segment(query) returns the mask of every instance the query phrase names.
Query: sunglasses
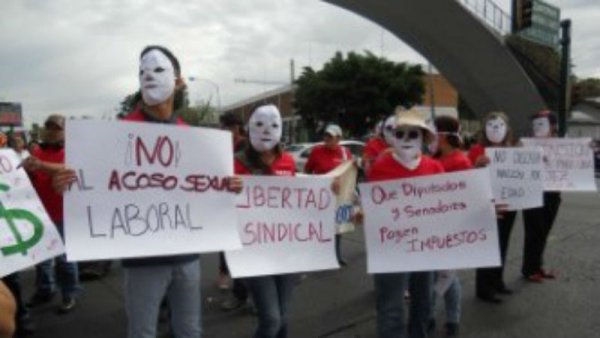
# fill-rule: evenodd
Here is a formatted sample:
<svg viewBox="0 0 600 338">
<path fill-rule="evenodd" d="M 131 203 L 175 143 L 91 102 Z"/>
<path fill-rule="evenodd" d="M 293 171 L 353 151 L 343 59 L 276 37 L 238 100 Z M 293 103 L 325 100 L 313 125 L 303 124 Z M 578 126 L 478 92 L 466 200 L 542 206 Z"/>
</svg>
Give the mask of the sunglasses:
<svg viewBox="0 0 600 338">
<path fill-rule="evenodd" d="M 420 137 L 420 131 L 416 130 L 397 130 L 394 132 L 394 136 L 398 139 L 404 139 L 406 135 L 409 140 L 414 140 Z"/>
</svg>

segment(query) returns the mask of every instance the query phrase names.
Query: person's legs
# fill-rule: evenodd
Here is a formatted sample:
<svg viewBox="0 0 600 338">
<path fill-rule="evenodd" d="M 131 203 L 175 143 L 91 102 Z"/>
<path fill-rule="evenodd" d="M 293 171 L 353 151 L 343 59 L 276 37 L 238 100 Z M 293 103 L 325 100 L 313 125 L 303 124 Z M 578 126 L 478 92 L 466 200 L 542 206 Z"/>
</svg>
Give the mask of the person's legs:
<svg viewBox="0 0 600 338">
<path fill-rule="evenodd" d="M 545 273 L 542 269 L 543 267 L 543 257 L 547 242 L 548 237 L 554 225 L 555 220 L 561 203 L 561 197 L 560 193 L 556 192 L 548 192 L 544 194 L 544 203 L 545 223 L 543 228 L 543 232 L 542 236 L 540 240 L 540 247 L 539 268 L 540 272 Z M 548 277 L 554 277 L 553 275 Z"/>
<path fill-rule="evenodd" d="M 281 320 L 281 327 L 276 337 L 279 338 L 287 338 L 287 329 L 289 314 L 289 303 L 291 299 L 293 288 L 295 284 L 295 275 L 291 274 L 287 274 L 285 275 L 280 275 L 275 277 L 276 287 L 277 285 L 277 291 L 279 298 L 279 305 Z"/>
<path fill-rule="evenodd" d="M 56 258 L 58 283 L 60 287 L 63 298 L 74 298 L 78 292 L 80 292 L 82 289 L 79 278 L 78 266 L 76 262 L 67 262 L 65 254 Z"/>
<path fill-rule="evenodd" d="M 341 234 L 336 234 L 335 237 L 335 247 L 336 255 L 338 262 L 340 266 L 344 266 L 348 264 L 347 263 L 343 258 L 341 254 Z"/>
<path fill-rule="evenodd" d="M 279 331 L 281 330 L 282 324 L 281 312 L 279 302 L 279 296 L 275 276 L 262 276 L 258 277 L 246 278 L 247 285 L 256 307 L 258 320 L 258 326 L 254 336 L 256 338 L 276 338 Z"/>
<path fill-rule="evenodd" d="M 404 308 L 404 293 L 408 286 L 408 281 L 411 274 L 403 273 L 389 273 L 385 274 L 373 274 L 375 288 L 376 300 L 377 322 L 377 330 L 379 338 L 401 338 L 406 337 L 405 328 L 406 326 L 404 317 L 405 313 Z"/>
<path fill-rule="evenodd" d="M 201 284 L 200 263 L 198 259 L 194 261 L 172 265 L 172 279 L 167 291 L 167 295 L 171 312 L 171 323 L 175 338 L 197 338 L 201 337 Z"/>
<path fill-rule="evenodd" d="M 498 223 L 499 243 L 501 259 L 501 266 L 494 269 L 494 286 L 497 291 L 507 291 L 504 281 L 503 277 L 503 273 L 511 234 L 514 223 L 516 216 L 516 212 L 512 211 L 513 212 L 506 212 L 501 219 L 498 219 Z"/>
<path fill-rule="evenodd" d="M 461 310 L 462 290 L 461 284 L 458 276 L 455 276 L 450 286 L 444 295 L 445 303 L 446 323 L 454 323 L 458 324 L 460 321 Z"/>
<path fill-rule="evenodd" d="M 523 216 L 525 235 L 523 254 L 523 260 L 521 272 L 524 277 L 529 277 L 535 275 L 541 267 L 541 251 L 543 246 L 542 241 L 545 232 L 544 228 L 545 218 L 544 207 L 539 208 L 529 209 L 523 211 Z"/>
<path fill-rule="evenodd" d="M 411 272 L 410 277 L 409 288 L 411 297 L 410 304 L 409 322 L 408 327 L 409 337 L 414 338 L 420 338 L 427 337 L 427 330 L 431 308 L 431 299 L 433 279 L 433 272 Z"/>
<path fill-rule="evenodd" d="M 38 263 L 35 267 L 36 270 L 35 281 L 36 288 L 33 297 L 29 300 L 28 305 L 33 307 L 41 304 L 49 302 L 53 297 L 56 291 L 56 283 L 54 271 L 54 259 L 51 259 Z"/>
<path fill-rule="evenodd" d="M 158 316 L 160 304 L 171 281 L 171 266 L 167 265 L 163 266 L 151 266 L 129 267 L 124 268 L 124 300 L 128 323 L 128 338 L 156 338 Z"/>
<path fill-rule="evenodd" d="M 16 326 L 15 337 L 20 337 L 23 335 L 34 332 L 34 326 L 31 320 L 28 309 L 23 299 L 22 289 L 21 289 L 19 273 L 15 272 L 2 278 L 6 285 L 13 295 L 15 299 L 17 307 L 17 311 L 15 315 L 15 320 Z"/>
</svg>

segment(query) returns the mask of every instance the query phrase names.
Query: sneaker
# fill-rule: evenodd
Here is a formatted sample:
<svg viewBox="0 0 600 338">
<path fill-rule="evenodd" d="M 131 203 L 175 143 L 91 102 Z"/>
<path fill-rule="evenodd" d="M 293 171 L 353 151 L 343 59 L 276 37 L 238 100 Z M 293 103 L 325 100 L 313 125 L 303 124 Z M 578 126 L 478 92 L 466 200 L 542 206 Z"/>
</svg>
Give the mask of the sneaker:
<svg viewBox="0 0 600 338">
<path fill-rule="evenodd" d="M 558 274 L 557 271 L 553 270 L 548 270 L 540 269 L 539 274 L 545 279 L 556 279 Z"/>
<path fill-rule="evenodd" d="M 73 297 L 68 297 L 68 296 L 63 298 L 62 304 L 60 306 L 58 310 L 59 313 L 64 314 L 71 312 L 76 306 L 77 303 L 75 298 Z"/>
<path fill-rule="evenodd" d="M 459 332 L 459 324 L 457 323 L 447 323 L 446 326 L 446 337 L 457 337 Z"/>
<path fill-rule="evenodd" d="M 232 311 L 240 308 L 246 305 L 248 301 L 244 300 L 241 300 L 235 297 L 230 297 L 230 298 L 222 302 L 220 308 L 224 311 Z"/>
<path fill-rule="evenodd" d="M 541 273 L 538 272 L 524 277 L 527 281 L 535 283 L 543 283 L 544 277 Z"/>
<path fill-rule="evenodd" d="M 226 290 L 230 289 L 231 285 L 231 278 L 226 274 L 219 273 L 217 281 L 216 283 L 217 287 L 221 290 Z"/>
<path fill-rule="evenodd" d="M 25 304 L 29 307 L 35 307 L 51 302 L 55 295 L 55 292 L 36 292 L 31 298 L 27 304 Z"/>
</svg>

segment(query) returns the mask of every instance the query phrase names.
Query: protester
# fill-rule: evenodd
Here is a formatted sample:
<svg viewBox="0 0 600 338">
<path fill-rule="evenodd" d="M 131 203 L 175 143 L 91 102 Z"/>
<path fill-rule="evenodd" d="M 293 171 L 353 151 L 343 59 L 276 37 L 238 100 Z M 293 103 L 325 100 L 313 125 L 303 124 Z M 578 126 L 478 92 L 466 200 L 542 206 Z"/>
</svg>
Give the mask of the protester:
<svg viewBox="0 0 600 338">
<path fill-rule="evenodd" d="M 20 282 L 20 276 L 19 272 L 16 272 L 3 277 L 2 280 L 11 292 L 16 304 L 15 323 L 15 338 L 19 338 L 27 336 L 35 331 L 35 327 L 31 318 L 28 307 L 26 305 L 23 298 L 23 294 Z"/>
<path fill-rule="evenodd" d="M 290 154 L 283 151 L 281 143 L 282 127 L 281 114 L 275 105 L 265 105 L 257 108 L 252 114 L 248 122 L 250 145 L 243 151 L 235 154 L 235 173 L 242 175 L 261 175 L 294 176 L 296 172 L 293 158 Z M 252 277 L 245 279 L 255 304 L 258 318 L 258 326 L 254 338 L 287 338 L 289 305 L 296 276 L 292 274 L 279 274 L 266 276 Z"/>
<path fill-rule="evenodd" d="M 431 309 L 430 304 L 432 288 L 432 272 L 420 272 L 390 273 L 374 274 L 374 278 L 376 297 L 377 323 L 378 336 L 382 338 L 392 338 L 405 337 L 404 300 L 405 290 L 410 290 L 410 311 L 408 327 L 408 338 L 427 337 L 427 328 Z M 422 153 L 422 147 L 432 142 L 434 138 L 434 133 L 426 123 L 424 118 L 419 112 L 399 108 L 396 112 L 393 146 L 393 152 L 380 155 L 367 174 L 367 181 L 372 182 L 438 174 L 445 172 L 441 164 Z"/>
<path fill-rule="evenodd" d="M 16 304 L 11 292 L 4 283 L 0 281 L 0 338 L 8 338 L 12 337 L 15 330 L 15 321 L 14 321 L 16 309 Z"/>
<path fill-rule="evenodd" d="M 369 170 L 370 166 L 376 161 L 378 157 L 383 151 L 389 147 L 389 144 L 385 141 L 383 132 L 384 130 L 384 124 L 385 120 L 378 122 L 375 128 L 375 135 L 367 141 L 363 150 L 362 159 L 361 163 L 365 172 Z"/>
<path fill-rule="evenodd" d="M 342 136 L 342 129 L 337 125 L 331 124 L 326 127 L 324 137 L 324 144 L 315 146 L 312 150 L 305 165 L 304 171 L 308 174 L 325 174 L 336 168 L 341 164 L 349 160 L 352 160 L 352 154 L 347 148 L 340 145 L 340 143 Z M 343 266 L 347 264 L 341 255 L 341 235 L 336 233 L 335 240 L 335 246 L 338 263 Z"/>
<path fill-rule="evenodd" d="M 234 149 L 234 154 L 244 150 L 247 142 L 244 130 L 244 123 L 238 115 L 232 112 L 223 114 L 220 118 L 221 128 L 230 131 L 232 135 L 232 141 Z M 231 288 L 231 297 L 230 297 L 221 303 L 221 308 L 226 311 L 230 311 L 240 308 L 248 303 L 248 292 L 245 283 L 242 279 L 233 279 L 233 284 Z M 223 253 L 219 253 L 219 276 L 217 284 L 220 289 L 229 289 L 229 270 Z"/>
<path fill-rule="evenodd" d="M 8 139 L 6 135 L 4 133 L 0 131 L 0 148 L 3 148 L 7 146 L 7 143 Z"/>
<path fill-rule="evenodd" d="M 485 302 L 498 304 L 503 301 L 496 294 L 509 295 L 513 292 L 507 288 L 503 279 L 503 273 L 510 236 L 516 215 L 516 211 L 508 211 L 502 213 L 501 217 L 498 217 L 497 221 L 499 244 L 501 259 L 501 266 L 493 268 L 480 268 L 476 270 L 476 296 L 481 300 Z M 470 159 L 476 167 L 484 167 L 489 163 L 489 159 L 485 154 L 485 147 L 513 147 L 515 144 L 509 122 L 508 116 L 502 112 L 490 112 L 484 120 L 484 129 L 480 135 L 479 143 L 472 147 L 468 155 Z"/>
<path fill-rule="evenodd" d="M 195 254 L 128 259 L 123 260 L 124 280 L 125 308 L 128 319 L 128 326 L 127 330 L 129 338 L 155 338 L 160 304 L 166 294 L 171 312 L 171 328 L 176 338 L 196 338 L 201 336 L 201 320 L 200 273 L 199 255 Z M 185 83 L 182 78 L 180 65 L 176 57 L 167 49 L 161 46 L 148 46 L 141 52 L 139 73 L 140 91 L 137 95 L 136 106 L 133 112 L 126 116 L 123 121 L 186 125 L 173 112 L 183 104 Z M 74 170 L 64 169 L 54 176 L 54 185 L 56 190 L 63 191 L 76 179 Z M 242 188 L 240 179 L 230 178 L 229 190 L 239 192 Z"/>
<path fill-rule="evenodd" d="M 10 147 L 14 150 L 21 161 L 25 159 L 30 156 L 29 152 L 26 148 L 26 143 L 22 136 L 17 134 L 13 134 L 8 143 Z"/>
<path fill-rule="evenodd" d="M 29 174 L 33 186 L 37 192 L 50 218 L 56 226 L 60 234 L 64 239 L 63 218 L 63 197 L 52 189 L 52 176 L 59 171 L 64 168 L 65 153 L 64 144 L 64 130 L 65 118 L 61 115 L 50 115 L 46 120 L 42 132 L 42 144 L 29 157 L 24 160 L 23 166 Z M 62 303 L 58 309 L 59 313 L 69 313 L 76 305 L 76 301 L 81 289 L 79 280 L 77 263 L 67 262 L 65 254 L 56 258 L 39 263 L 36 267 L 36 290 L 28 305 L 34 307 L 49 302 L 53 299 L 58 283 L 62 296 Z M 56 271 L 54 265 L 56 263 Z"/>
<path fill-rule="evenodd" d="M 441 116 L 436 118 L 434 123 L 436 128 L 437 136 L 431 151 L 434 156 L 442 165 L 446 173 L 471 169 L 473 167 L 471 162 L 467 156 L 461 151 L 462 145 L 462 139 L 460 135 L 460 123 L 458 119 L 448 116 Z M 434 281 L 438 279 L 441 273 L 448 273 L 453 277 L 449 287 L 444 294 L 446 321 L 445 327 L 447 337 L 454 337 L 458 335 L 461 311 L 462 288 L 458 275 L 454 272 L 447 272 L 436 272 Z M 429 327 L 431 331 L 435 326 L 435 293 L 433 293 L 432 300 L 432 307 L 430 324 Z"/>
<path fill-rule="evenodd" d="M 560 192 L 554 192 L 546 191 L 543 196 L 543 206 L 541 207 L 523 210 L 523 217 L 525 233 L 523 257 L 523 262 L 521 271 L 524 278 L 531 282 L 541 283 L 545 279 L 552 279 L 556 278 L 556 272 L 551 270 L 545 270 L 543 267 L 543 256 L 549 234 L 552 228 L 558 212 L 561 202 L 561 197 Z M 537 138 L 546 138 L 557 137 L 557 116 L 552 112 L 547 110 L 543 110 L 531 116 L 533 136 Z"/>
</svg>

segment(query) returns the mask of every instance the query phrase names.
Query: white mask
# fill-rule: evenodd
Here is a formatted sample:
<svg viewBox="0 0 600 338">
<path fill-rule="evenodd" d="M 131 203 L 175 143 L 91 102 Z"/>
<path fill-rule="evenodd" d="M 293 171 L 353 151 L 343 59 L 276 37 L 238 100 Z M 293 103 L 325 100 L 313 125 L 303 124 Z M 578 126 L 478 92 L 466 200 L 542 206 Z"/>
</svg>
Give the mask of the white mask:
<svg viewBox="0 0 600 338">
<path fill-rule="evenodd" d="M 248 127 L 251 144 L 256 151 L 263 152 L 272 150 L 280 141 L 282 134 L 282 124 L 280 112 L 274 105 L 266 105 L 258 108 L 254 111 L 248 123 Z"/>
<path fill-rule="evenodd" d="M 393 143 L 394 153 L 398 161 L 411 169 L 415 162 L 419 160 L 423 143 L 423 133 L 421 129 L 417 127 L 402 127 L 395 129 Z"/>
<path fill-rule="evenodd" d="M 485 132 L 486 137 L 491 143 L 498 144 L 502 143 L 505 139 L 507 134 L 507 124 L 501 117 L 497 117 L 486 121 Z"/>
<path fill-rule="evenodd" d="M 394 131 L 396 119 L 396 115 L 392 115 L 386 119 L 383 125 L 383 133 L 384 139 L 389 146 L 392 146 L 394 141 Z"/>
<path fill-rule="evenodd" d="M 532 123 L 533 131 L 535 137 L 549 137 L 551 133 L 551 127 L 549 119 L 545 117 L 539 117 L 541 118 L 537 118 L 533 119 Z"/>
<path fill-rule="evenodd" d="M 148 52 L 141 58 L 139 79 L 142 96 L 144 103 L 149 106 L 154 106 L 164 102 L 173 95 L 175 88 L 175 71 L 173 65 L 166 55 L 159 50 L 153 49 Z"/>
</svg>

